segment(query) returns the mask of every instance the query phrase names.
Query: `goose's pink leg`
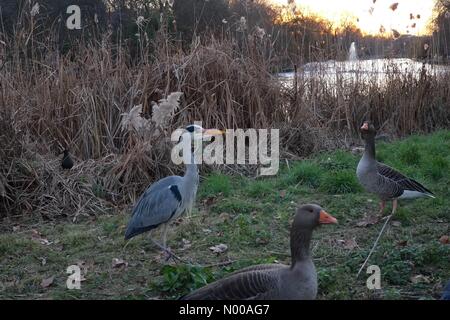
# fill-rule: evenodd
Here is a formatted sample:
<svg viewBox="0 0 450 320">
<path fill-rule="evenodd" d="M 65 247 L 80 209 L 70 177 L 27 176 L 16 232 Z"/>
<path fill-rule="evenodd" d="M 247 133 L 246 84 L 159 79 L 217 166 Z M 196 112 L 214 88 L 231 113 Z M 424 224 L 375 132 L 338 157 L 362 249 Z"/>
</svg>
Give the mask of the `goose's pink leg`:
<svg viewBox="0 0 450 320">
<path fill-rule="evenodd" d="M 386 205 L 386 201 L 382 200 L 381 200 L 380 204 L 380 208 L 379 215 L 382 215 L 384 211 Z"/>
<path fill-rule="evenodd" d="M 394 199 L 393 202 L 392 215 L 396 212 L 398 204 L 398 200 L 396 199 Z"/>
</svg>

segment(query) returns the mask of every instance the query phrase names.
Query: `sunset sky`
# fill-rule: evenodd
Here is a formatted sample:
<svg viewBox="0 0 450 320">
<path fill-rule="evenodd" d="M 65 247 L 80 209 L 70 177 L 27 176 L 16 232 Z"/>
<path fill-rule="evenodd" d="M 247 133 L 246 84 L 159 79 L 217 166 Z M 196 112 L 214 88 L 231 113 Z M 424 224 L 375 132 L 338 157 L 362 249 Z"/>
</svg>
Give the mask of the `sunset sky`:
<svg viewBox="0 0 450 320">
<path fill-rule="evenodd" d="M 394 28 L 401 33 L 406 34 L 408 30 L 410 34 L 416 35 L 428 33 L 426 27 L 432 16 L 432 11 L 434 4 L 434 0 L 376 0 L 374 4 L 372 0 L 295 0 L 297 7 L 302 8 L 308 12 L 313 12 L 330 20 L 337 24 L 345 18 L 353 19 L 356 25 L 364 32 L 370 34 L 377 34 L 382 24 L 387 32 Z M 288 0 L 268 0 L 277 4 L 287 4 Z M 398 8 L 394 11 L 389 8 L 392 4 L 398 2 Z M 420 14 L 420 19 L 416 19 L 418 14 Z M 410 14 L 414 16 L 412 20 Z M 415 23 L 415 28 L 411 27 Z"/>
</svg>

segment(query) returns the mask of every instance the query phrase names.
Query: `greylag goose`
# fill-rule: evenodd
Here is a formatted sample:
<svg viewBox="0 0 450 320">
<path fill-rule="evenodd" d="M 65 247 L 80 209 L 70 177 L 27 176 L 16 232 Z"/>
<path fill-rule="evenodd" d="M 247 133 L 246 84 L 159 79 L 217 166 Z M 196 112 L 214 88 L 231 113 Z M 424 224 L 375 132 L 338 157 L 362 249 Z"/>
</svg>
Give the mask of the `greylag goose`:
<svg viewBox="0 0 450 320">
<path fill-rule="evenodd" d="M 365 121 L 361 127 L 360 131 L 365 142 L 365 150 L 358 164 L 356 172 L 359 182 L 367 192 L 376 194 L 380 199 L 380 214 L 383 213 L 387 200 L 393 200 L 393 204 L 392 215 L 396 211 L 398 203 L 397 199 L 424 197 L 429 197 L 434 198 L 433 193 L 421 184 L 413 179 L 409 178 L 390 167 L 377 161 L 375 157 L 375 141 L 376 131 L 373 125 L 369 121 Z"/>
<path fill-rule="evenodd" d="M 309 204 L 297 208 L 291 229 L 290 235 L 291 257 L 292 261 L 290 266 L 279 264 L 270 264 L 258 265 L 245 268 L 195 291 L 181 298 L 187 300 L 251 300 L 255 299 L 262 300 L 311 300 L 316 298 L 317 290 L 317 276 L 310 250 L 310 245 L 313 229 L 322 224 L 332 224 L 337 223 L 336 219 L 323 210 L 320 206 Z"/>
<path fill-rule="evenodd" d="M 186 170 L 184 176 L 168 176 L 152 184 L 141 196 L 133 208 L 132 216 L 128 224 L 125 234 L 125 241 L 135 236 L 162 226 L 163 228 L 162 245 L 151 239 L 155 244 L 166 252 L 175 257 L 166 247 L 167 225 L 182 214 L 191 211 L 195 201 L 199 180 L 197 165 L 195 161 L 194 153 L 190 149 L 190 163 L 186 163 Z M 186 139 L 190 142 L 193 140 L 203 140 L 203 138 L 223 134 L 222 131 L 215 129 L 204 129 L 197 125 L 190 125 L 186 127 L 186 132 L 182 135 L 182 139 Z"/>
</svg>

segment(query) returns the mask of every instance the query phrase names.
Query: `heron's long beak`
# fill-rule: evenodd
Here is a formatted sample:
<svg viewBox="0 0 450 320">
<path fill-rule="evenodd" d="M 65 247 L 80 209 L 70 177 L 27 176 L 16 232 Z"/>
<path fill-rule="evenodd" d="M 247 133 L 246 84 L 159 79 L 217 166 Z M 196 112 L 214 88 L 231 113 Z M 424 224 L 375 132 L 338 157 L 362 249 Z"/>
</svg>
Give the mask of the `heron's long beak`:
<svg viewBox="0 0 450 320">
<path fill-rule="evenodd" d="M 226 132 L 216 129 L 204 129 L 203 132 L 203 137 L 211 137 L 221 135 L 222 135 Z"/>
<path fill-rule="evenodd" d="M 336 224 L 338 223 L 337 219 L 329 214 L 323 210 L 320 211 L 319 223 L 322 224 Z"/>
</svg>

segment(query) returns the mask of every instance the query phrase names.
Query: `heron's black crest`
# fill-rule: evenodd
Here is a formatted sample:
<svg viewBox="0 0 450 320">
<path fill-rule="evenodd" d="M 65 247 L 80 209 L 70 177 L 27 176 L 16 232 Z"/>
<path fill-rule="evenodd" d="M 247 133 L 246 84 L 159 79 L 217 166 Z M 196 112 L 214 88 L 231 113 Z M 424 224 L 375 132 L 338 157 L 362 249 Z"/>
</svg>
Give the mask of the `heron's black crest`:
<svg viewBox="0 0 450 320">
<path fill-rule="evenodd" d="M 172 192 L 177 200 L 178 200 L 180 203 L 182 199 L 181 194 L 179 190 L 177 185 L 171 185 L 169 188 Z"/>
<path fill-rule="evenodd" d="M 189 125 L 185 128 L 188 132 L 193 133 L 194 133 L 195 131 L 200 132 L 204 129 L 202 127 L 196 124 L 192 124 L 190 125 Z"/>
</svg>

